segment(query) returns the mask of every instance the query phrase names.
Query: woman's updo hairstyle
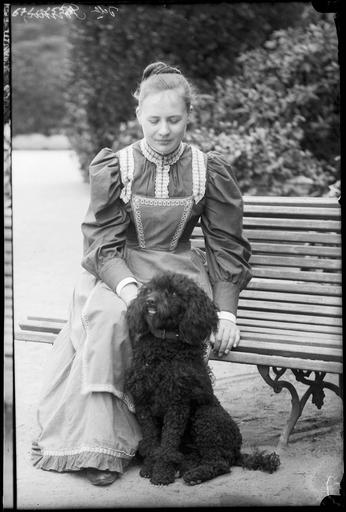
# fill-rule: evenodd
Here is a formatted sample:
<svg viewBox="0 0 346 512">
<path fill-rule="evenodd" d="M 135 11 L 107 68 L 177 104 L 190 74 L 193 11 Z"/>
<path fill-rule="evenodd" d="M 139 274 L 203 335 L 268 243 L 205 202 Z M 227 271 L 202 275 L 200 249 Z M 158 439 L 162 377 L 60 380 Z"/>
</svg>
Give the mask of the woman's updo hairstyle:
<svg viewBox="0 0 346 512">
<path fill-rule="evenodd" d="M 134 95 L 138 102 L 139 106 L 146 96 L 153 92 L 159 92 L 167 90 L 180 89 L 188 112 L 190 111 L 191 107 L 193 94 L 192 87 L 190 84 L 178 68 L 170 66 L 162 62 L 155 62 L 150 64 L 144 69 L 140 83 Z"/>
</svg>

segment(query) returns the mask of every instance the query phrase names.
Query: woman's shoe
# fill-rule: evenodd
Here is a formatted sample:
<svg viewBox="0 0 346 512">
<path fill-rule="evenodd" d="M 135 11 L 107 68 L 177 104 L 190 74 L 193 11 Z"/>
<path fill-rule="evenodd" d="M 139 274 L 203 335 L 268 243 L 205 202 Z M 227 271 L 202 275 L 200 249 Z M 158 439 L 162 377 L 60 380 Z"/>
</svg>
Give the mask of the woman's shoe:
<svg viewBox="0 0 346 512">
<path fill-rule="evenodd" d="M 119 472 L 112 472 L 108 470 L 100 470 L 93 468 L 89 468 L 91 469 L 87 469 L 86 475 L 88 479 L 93 485 L 100 486 L 104 486 L 112 484 L 119 476 Z"/>
</svg>

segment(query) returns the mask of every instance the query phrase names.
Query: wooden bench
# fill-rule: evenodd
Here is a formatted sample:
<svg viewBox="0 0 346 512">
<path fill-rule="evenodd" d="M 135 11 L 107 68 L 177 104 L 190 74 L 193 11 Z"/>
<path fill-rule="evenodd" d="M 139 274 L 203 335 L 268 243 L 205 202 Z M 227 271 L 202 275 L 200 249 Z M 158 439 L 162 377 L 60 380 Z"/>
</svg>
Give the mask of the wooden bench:
<svg viewBox="0 0 346 512">
<path fill-rule="evenodd" d="M 240 296 L 237 320 L 241 331 L 240 345 L 221 360 L 225 361 L 256 365 L 260 374 L 277 394 L 286 389 L 290 392 L 292 401 L 291 412 L 279 440 L 279 446 L 287 445 L 288 439 L 310 396 L 317 407 L 322 408 L 324 397 L 324 388 L 330 389 L 342 398 L 342 314 L 340 206 L 336 198 L 244 197 L 244 230 L 251 243 L 253 254 L 251 260 L 254 277 Z M 15 337 L 21 340 L 53 343 L 56 336 L 66 321 L 61 319 L 29 317 L 19 324 L 22 330 Z M 198 225 L 194 230 L 192 244 L 204 250 L 204 241 L 201 229 Z M 305 384 L 308 388 L 300 399 L 293 380 Z M 324 380 L 327 373 L 339 374 L 339 385 Z M 290 381 L 284 379 L 284 374 L 290 370 L 294 376 Z"/>
</svg>

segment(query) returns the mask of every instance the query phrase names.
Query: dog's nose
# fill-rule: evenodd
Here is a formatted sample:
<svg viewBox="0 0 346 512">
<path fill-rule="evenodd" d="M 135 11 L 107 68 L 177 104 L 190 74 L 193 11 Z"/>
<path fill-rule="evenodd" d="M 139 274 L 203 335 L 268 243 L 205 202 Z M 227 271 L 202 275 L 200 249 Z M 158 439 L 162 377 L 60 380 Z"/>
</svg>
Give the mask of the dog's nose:
<svg viewBox="0 0 346 512">
<path fill-rule="evenodd" d="M 148 297 L 150 298 L 147 298 L 146 303 L 147 311 L 151 314 L 157 313 L 156 312 L 157 308 L 156 305 L 156 301 L 152 298 Z"/>
</svg>

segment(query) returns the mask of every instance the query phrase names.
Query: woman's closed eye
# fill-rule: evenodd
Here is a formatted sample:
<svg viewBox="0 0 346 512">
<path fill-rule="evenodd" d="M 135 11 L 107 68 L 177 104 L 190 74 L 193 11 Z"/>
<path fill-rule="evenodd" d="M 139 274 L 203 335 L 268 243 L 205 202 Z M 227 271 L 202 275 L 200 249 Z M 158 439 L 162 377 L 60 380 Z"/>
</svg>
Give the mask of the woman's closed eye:
<svg viewBox="0 0 346 512">
<path fill-rule="evenodd" d="M 168 123 L 172 124 L 176 124 L 180 122 L 181 121 L 181 117 L 172 117 L 167 120 Z M 159 123 L 160 121 L 160 119 L 158 118 L 150 118 L 149 121 L 152 125 L 155 125 Z"/>
</svg>

